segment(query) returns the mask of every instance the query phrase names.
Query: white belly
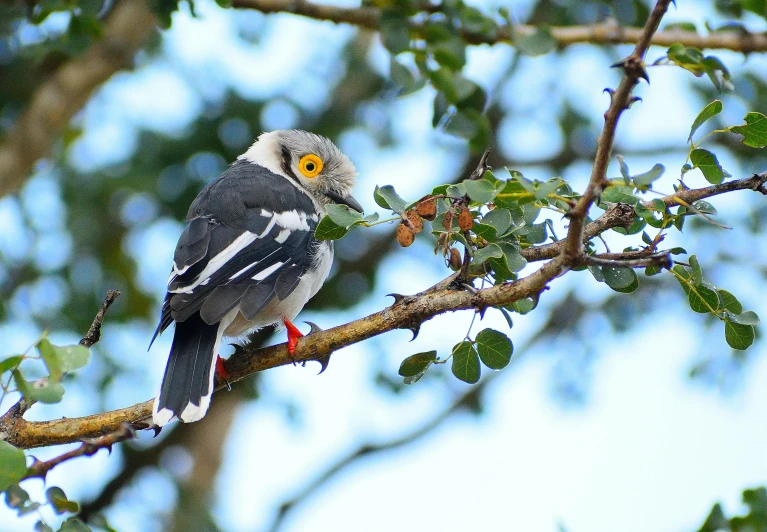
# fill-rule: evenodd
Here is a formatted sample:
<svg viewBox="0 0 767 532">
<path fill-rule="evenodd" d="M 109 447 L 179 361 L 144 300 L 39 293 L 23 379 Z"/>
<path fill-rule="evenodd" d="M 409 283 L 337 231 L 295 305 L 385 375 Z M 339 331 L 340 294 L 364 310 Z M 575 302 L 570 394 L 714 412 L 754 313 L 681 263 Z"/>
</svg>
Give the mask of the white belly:
<svg viewBox="0 0 767 532">
<path fill-rule="evenodd" d="M 330 241 L 322 241 L 315 257 L 314 268 L 308 271 L 300 280 L 293 292 L 285 299 L 281 301 L 275 297 L 265 308 L 250 321 L 246 320 L 239 312 L 238 306 L 231 311 L 232 323 L 225 329 L 224 336 L 233 337 L 240 337 L 265 326 L 275 324 L 281 327 L 283 317 L 292 321 L 300 312 L 305 305 L 319 290 L 329 274 L 333 260 L 333 247 Z"/>
</svg>

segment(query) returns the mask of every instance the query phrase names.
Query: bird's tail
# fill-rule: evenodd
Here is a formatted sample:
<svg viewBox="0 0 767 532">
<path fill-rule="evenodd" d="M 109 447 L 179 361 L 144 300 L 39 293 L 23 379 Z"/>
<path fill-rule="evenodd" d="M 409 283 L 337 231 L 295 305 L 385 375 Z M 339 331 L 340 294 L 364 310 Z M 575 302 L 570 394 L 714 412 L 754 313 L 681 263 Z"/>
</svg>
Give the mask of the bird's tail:
<svg viewBox="0 0 767 532">
<path fill-rule="evenodd" d="M 213 389 L 215 366 L 214 362 L 218 354 L 218 350 L 225 323 L 220 322 L 210 325 L 204 322 L 198 312 L 182 322 L 176 322 L 174 336 L 160 391 L 154 402 L 153 411 L 153 420 L 156 425 L 163 426 L 175 417 L 184 422 L 194 422 L 202 418 L 208 410 Z"/>
</svg>

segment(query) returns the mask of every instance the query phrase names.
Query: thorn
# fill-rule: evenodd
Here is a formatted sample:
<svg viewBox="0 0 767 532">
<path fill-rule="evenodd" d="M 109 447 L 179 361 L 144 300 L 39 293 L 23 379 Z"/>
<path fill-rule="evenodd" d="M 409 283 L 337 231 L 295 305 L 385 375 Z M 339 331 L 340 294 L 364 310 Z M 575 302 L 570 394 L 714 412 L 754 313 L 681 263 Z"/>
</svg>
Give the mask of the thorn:
<svg viewBox="0 0 767 532">
<path fill-rule="evenodd" d="M 638 96 L 632 96 L 634 97 L 630 98 L 627 108 L 631 108 L 632 105 L 637 102 L 641 102 L 642 100 L 642 98 Z"/>
<path fill-rule="evenodd" d="M 237 356 L 242 352 L 244 351 L 244 347 L 240 345 L 235 343 L 231 343 L 230 346 L 234 348 L 235 352 L 234 352 L 233 356 Z"/>
<path fill-rule="evenodd" d="M 484 307 L 476 309 L 476 312 L 478 312 L 481 320 L 484 318 L 485 313 L 487 309 L 487 307 Z"/>
<path fill-rule="evenodd" d="M 314 323 L 309 321 L 304 321 L 304 323 L 310 326 L 310 331 L 305 335 L 307 336 L 317 332 L 321 332 L 324 330 Z"/>
<path fill-rule="evenodd" d="M 317 375 L 319 375 L 323 373 L 327 368 L 329 364 L 330 358 L 332 353 L 323 357 L 319 357 L 315 360 L 321 365 L 321 369 Z"/>
<path fill-rule="evenodd" d="M 490 154 L 491 149 L 488 146 L 481 157 L 477 167 L 476 168 L 469 177 L 469 180 L 476 180 L 481 179 L 486 171 L 490 168 L 487 163 L 487 160 Z"/>
<path fill-rule="evenodd" d="M 396 293 L 391 293 L 386 295 L 394 298 L 394 303 L 391 305 L 393 306 L 401 302 L 401 301 L 407 297 L 403 295 Z"/>
<path fill-rule="evenodd" d="M 410 342 L 414 341 L 417 338 L 420 331 L 420 323 L 416 325 L 411 327 L 407 327 L 413 334 L 412 338 L 411 338 Z"/>
<path fill-rule="evenodd" d="M 151 427 L 154 433 L 153 438 L 156 438 L 161 432 L 162 431 L 162 427 L 157 425 L 154 425 Z"/>
</svg>

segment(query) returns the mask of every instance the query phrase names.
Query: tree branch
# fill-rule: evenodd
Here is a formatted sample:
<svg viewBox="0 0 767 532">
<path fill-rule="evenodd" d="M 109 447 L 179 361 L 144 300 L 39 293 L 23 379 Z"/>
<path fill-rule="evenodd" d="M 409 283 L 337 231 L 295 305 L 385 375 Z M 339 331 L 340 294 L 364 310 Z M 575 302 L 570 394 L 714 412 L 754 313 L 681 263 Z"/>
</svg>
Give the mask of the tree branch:
<svg viewBox="0 0 767 532">
<path fill-rule="evenodd" d="M 372 30 L 378 30 L 381 14 L 378 8 L 368 7 L 347 8 L 338 6 L 316 4 L 303 0 L 233 0 L 232 6 L 236 8 L 251 9 L 266 13 L 288 13 L 314 19 L 349 24 Z M 693 32 L 675 29 L 660 32 L 652 36 L 652 44 L 666 47 L 679 42 L 702 49 L 725 49 L 746 53 L 760 51 L 767 51 L 767 35 L 763 33 L 752 33 L 734 30 L 701 35 Z M 582 26 L 557 26 L 549 28 L 552 36 L 560 48 L 579 43 L 604 44 L 636 44 L 643 38 L 643 28 L 622 28 L 613 22 Z M 490 37 L 468 32 L 463 33 L 464 39 L 471 44 L 483 44 L 510 43 L 514 34 L 517 38 L 531 35 L 538 31 L 538 26 L 521 24 L 514 26 L 513 32 L 506 27 L 499 28 L 495 35 Z M 422 28 L 421 23 L 413 22 L 410 29 L 417 35 Z"/>
<path fill-rule="evenodd" d="M 0 197 L 16 191 L 29 175 L 35 162 L 49 154 L 54 143 L 73 117 L 87 102 L 93 92 L 116 72 L 130 66 L 136 53 L 144 44 L 155 29 L 155 19 L 146 0 L 120 0 L 104 24 L 103 35 L 86 52 L 59 67 L 55 73 L 36 90 L 27 108 L 18 119 L 11 130 L 0 143 Z"/>
<path fill-rule="evenodd" d="M 325 357 L 342 348 L 395 329 L 409 329 L 416 332 L 422 323 L 440 314 L 465 309 L 479 309 L 503 305 L 538 294 L 545 290 L 549 281 L 567 271 L 566 262 L 562 255 L 565 240 L 550 244 L 520 251 L 530 262 L 552 259 L 531 275 L 516 281 L 478 290 L 474 293 L 452 289 L 450 285 L 455 276 L 449 277 L 428 290 L 412 296 L 399 296 L 392 306 L 364 318 L 324 331 L 315 332 L 299 340 L 296 361 L 308 361 Z M 31 448 L 69 443 L 83 439 L 95 437 L 118 430 L 122 423 L 129 423 L 134 430 L 151 428 L 152 399 L 126 408 L 79 418 L 32 422 L 17 417 L 0 432 L 8 442 L 22 448 Z M 231 382 L 240 380 L 256 372 L 293 363 L 284 343 L 264 348 L 245 346 L 224 363 Z M 660 199 L 668 206 L 679 204 L 679 200 L 689 203 L 708 197 L 739 190 L 754 190 L 767 195 L 767 171 L 750 177 L 700 189 L 684 189 Z M 596 220 L 586 225 L 583 234 L 584 238 L 589 239 L 613 227 L 631 225 L 636 215 L 632 206 L 619 203 L 611 207 Z M 226 386 L 224 382 L 216 380 L 216 390 Z M 579 257 L 571 266 L 580 264 L 584 257 Z M 631 263 L 624 263 L 620 266 L 631 267 Z M 642 258 L 631 256 L 631 260 Z"/>
<path fill-rule="evenodd" d="M 611 103 L 604 116 L 605 122 L 597 143 L 597 148 L 589 183 L 584 193 L 568 214 L 570 221 L 568 232 L 561 254 L 569 263 L 577 262 L 583 255 L 584 232 L 585 220 L 592 205 L 609 183 L 606 177 L 606 171 L 611 155 L 618 122 L 624 110 L 628 109 L 632 102 L 632 93 L 640 78 L 649 79 L 644 68 L 643 60 L 653 35 L 657 30 L 671 0 L 658 0 L 649 16 L 635 47 L 631 54 L 615 66 L 620 66 L 625 74 L 616 91 L 607 90 L 611 97 Z"/>
<path fill-rule="evenodd" d="M 82 456 L 92 456 L 101 449 L 107 448 L 111 454 L 111 449 L 114 444 L 133 438 L 135 434 L 130 425 L 126 423 L 121 426 L 118 430 L 110 434 L 93 439 L 84 441 L 79 447 L 52 459 L 45 461 L 34 460 L 33 464 L 29 467 L 24 479 L 37 478 L 45 479 L 48 472 L 55 467 L 64 462 Z"/>
<path fill-rule="evenodd" d="M 89 348 L 96 344 L 100 339 L 101 333 L 101 329 L 106 312 L 112 304 L 122 293 L 118 290 L 109 290 L 88 331 L 79 343 L 84 346 Z"/>
</svg>

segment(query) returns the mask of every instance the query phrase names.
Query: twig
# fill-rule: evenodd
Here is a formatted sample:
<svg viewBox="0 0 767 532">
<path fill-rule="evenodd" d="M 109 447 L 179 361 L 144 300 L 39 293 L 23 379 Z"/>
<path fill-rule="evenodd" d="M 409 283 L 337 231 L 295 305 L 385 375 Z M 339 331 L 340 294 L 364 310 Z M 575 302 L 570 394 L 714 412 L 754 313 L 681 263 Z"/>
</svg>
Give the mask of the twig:
<svg viewBox="0 0 767 532">
<path fill-rule="evenodd" d="M 118 290 L 109 290 L 87 333 L 85 335 L 80 341 L 79 344 L 89 348 L 96 344 L 100 339 L 102 325 L 106 312 L 114 301 L 120 296 L 121 292 Z"/>
<path fill-rule="evenodd" d="M 607 184 L 606 172 L 612 151 L 618 122 L 624 110 L 628 109 L 632 102 L 632 93 L 640 78 L 648 79 L 643 62 L 644 57 L 653 35 L 657 30 L 671 0 L 658 0 L 649 16 L 635 47 L 631 54 L 615 66 L 620 66 L 625 74 L 616 91 L 610 91 L 611 103 L 604 116 L 605 122 L 597 143 L 597 148 L 589 183 L 584 193 L 568 214 L 570 221 L 568 232 L 561 253 L 568 262 L 577 262 L 583 254 L 583 241 L 585 220 L 592 205 Z"/>
<path fill-rule="evenodd" d="M 135 433 L 129 424 L 124 423 L 115 432 L 93 439 L 83 441 L 80 447 L 52 459 L 46 461 L 34 460 L 33 464 L 29 467 L 24 479 L 35 478 L 40 478 L 45 479 L 48 472 L 55 467 L 62 463 L 77 457 L 86 456 L 92 456 L 101 449 L 107 448 L 111 454 L 112 445 L 134 437 Z"/>
<path fill-rule="evenodd" d="M 289 13 L 314 19 L 349 24 L 372 30 L 378 30 L 381 14 L 381 10 L 371 7 L 346 8 L 338 6 L 317 4 L 302 0 L 233 0 L 232 7 L 257 10 L 263 13 Z M 657 33 L 652 36 L 652 44 L 667 47 L 675 43 L 680 43 L 702 49 L 725 49 L 746 53 L 760 51 L 767 51 L 767 34 L 736 30 L 716 32 L 708 35 L 700 35 L 695 32 L 674 29 Z M 555 26 L 548 29 L 559 48 L 580 43 L 603 44 L 635 44 L 643 38 L 643 28 L 627 27 L 622 28 L 612 20 L 601 24 L 572 26 Z M 469 32 L 463 32 L 462 37 L 471 44 L 493 44 L 512 41 L 512 34 L 518 38 L 532 35 L 539 30 L 538 26 L 521 24 L 514 26 L 511 32 L 508 27 L 499 28 L 493 35 L 481 35 Z M 417 36 L 423 29 L 423 24 L 419 22 L 411 22 L 410 29 Z"/>
<path fill-rule="evenodd" d="M 670 251 L 664 251 L 639 258 L 620 258 L 604 258 L 597 256 L 587 255 L 582 258 L 581 265 L 604 266 L 618 268 L 644 268 L 650 266 L 655 266 L 666 269 L 671 267 Z"/>
</svg>

